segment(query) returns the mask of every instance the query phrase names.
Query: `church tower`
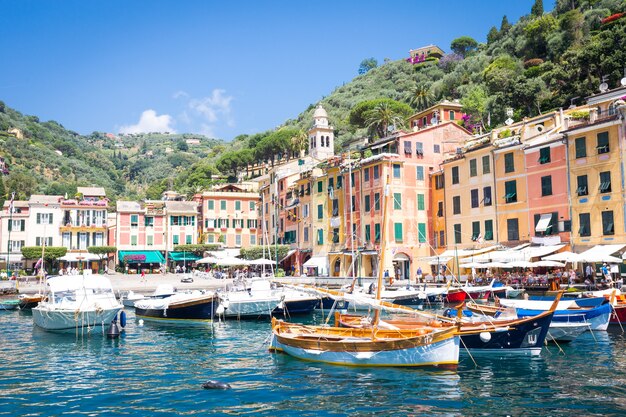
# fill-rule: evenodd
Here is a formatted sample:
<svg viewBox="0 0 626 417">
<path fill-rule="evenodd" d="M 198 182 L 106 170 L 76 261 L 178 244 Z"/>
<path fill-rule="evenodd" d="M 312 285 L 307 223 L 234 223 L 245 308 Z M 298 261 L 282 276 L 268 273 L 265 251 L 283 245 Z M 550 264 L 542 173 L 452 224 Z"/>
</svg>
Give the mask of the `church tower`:
<svg viewBox="0 0 626 417">
<path fill-rule="evenodd" d="M 314 121 L 312 128 L 309 131 L 309 155 L 313 158 L 319 160 L 324 160 L 334 156 L 334 128 L 329 125 L 327 113 L 320 104 L 315 110 L 313 115 Z"/>
</svg>

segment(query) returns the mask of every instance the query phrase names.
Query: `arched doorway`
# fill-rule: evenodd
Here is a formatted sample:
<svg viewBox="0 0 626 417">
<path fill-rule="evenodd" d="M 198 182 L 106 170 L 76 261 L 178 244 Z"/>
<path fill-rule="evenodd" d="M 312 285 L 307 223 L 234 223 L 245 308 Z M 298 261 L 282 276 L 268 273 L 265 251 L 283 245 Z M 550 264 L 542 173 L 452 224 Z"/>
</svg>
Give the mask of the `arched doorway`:
<svg viewBox="0 0 626 417">
<path fill-rule="evenodd" d="M 410 279 L 410 267 L 411 261 L 409 256 L 403 253 L 398 253 L 393 257 L 394 275 L 395 279 Z"/>
</svg>

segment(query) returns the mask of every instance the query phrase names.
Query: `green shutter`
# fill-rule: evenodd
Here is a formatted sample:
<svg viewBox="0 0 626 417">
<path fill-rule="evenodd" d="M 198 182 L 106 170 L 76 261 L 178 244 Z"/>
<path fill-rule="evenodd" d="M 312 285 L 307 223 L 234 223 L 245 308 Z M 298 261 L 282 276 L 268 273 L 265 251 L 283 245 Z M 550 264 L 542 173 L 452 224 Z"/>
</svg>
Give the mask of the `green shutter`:
<svg viewBox="0 0 626 417">
<path fill-rule="evenodd" d="M 394 209 L 402 210 L 402 194 L 400 193 L 394 193 Z"/>
<path fill-rule="evenodd" d="M 402 242 L 403 240 L 403 236 L 402 223 L 394 223 L 394 233 L 395 241 L 398 242 Z"/>
<path fill-rule="evenodd" d="M 20 223 L 20 231 L 25 231 L 25 220 L 21 220 Z"/>
<path fill-rule="evenodd" d="M 369 212 L 371 207 L 370 206 L 370 196 L 368 195 L 366 195 L 364 199 L 364 203 L 365 207 L 364 208 L 365 212 Z"/>
<path fill-rule="evenodd" d="M 319 219 L 323 219 L 323 205 L 321 204 L 320 203 L 317 207 L 317 218 Z"/>
<path fill-rule="evenodd" d="M 365 242 L 370 242 L 371 238 L 371 226 L 369 225 L 365 225 Z"/>
<path fill-rule="evenodd" d="M 322 245 L 323 243 L 323 229 L 319 229 L 317 232 L 318 236 L 317 241 L 318 245 Z"/>
<path fill-rule="evenodd" d="M 214 210 L 214 202 L 213 200 L 209 200 L 208 203 L 208 209 L 210 210 Z"/>
<path fill-rule="evenodd" d="M 241 209 L 241 201 L 235 201 L 235 210 L 240 211 Z"/>
<path fill-rule="evenodd" d="M 425 210 L 425 199 L 424 194 L 418 194 L 417 197 L 417 209 L 422 211 Z"/>
<path fill-rule="evenodd" d="M 418 223 L 418 240 L 420 243 L 424 243 L 427 241 L 426 236 L 426 224 L 424 223 Z"/>
<path fill-rule="evenodd" d="M 380 236 L 381 232 L 380 228 L 380 224 L 375 224 L 375 236 L 374 240 L 375 242 L 379 242 L 380 240 Z"/>
</svg>

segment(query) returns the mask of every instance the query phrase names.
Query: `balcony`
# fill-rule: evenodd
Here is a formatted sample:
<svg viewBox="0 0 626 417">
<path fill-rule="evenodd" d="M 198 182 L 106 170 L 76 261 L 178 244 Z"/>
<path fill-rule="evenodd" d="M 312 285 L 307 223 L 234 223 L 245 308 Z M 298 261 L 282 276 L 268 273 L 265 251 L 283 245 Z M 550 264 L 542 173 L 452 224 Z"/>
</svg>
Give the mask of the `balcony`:
<svg viewBox="0 0 626 417">
<path fill-rule="evenodd" d="M 60 203 L 63 208 L 70 207 L 89 207 L 108 208 L 108 199 L 96 200 L 88 200 L 66 199 L 60 199 Z"/>
<path fill-rule="evenodd" d="M 59 227 L 59 232 L 72 232 L 76 231 L 80 232 L 101 231 L 103 232 L 107 230 L 107 226 L 106 223 L 99 225 L 96 224 L 87 226 L 83 224 L 82 225 L 67 223 Z"/>
</svg>

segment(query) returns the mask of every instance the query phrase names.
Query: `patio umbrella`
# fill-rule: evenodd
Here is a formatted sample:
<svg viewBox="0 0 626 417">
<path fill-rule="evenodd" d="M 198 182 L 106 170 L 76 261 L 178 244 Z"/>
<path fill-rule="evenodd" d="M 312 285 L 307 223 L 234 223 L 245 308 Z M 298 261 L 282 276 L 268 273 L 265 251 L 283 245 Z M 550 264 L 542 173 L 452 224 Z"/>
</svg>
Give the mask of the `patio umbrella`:
<svg viewBox="0 0 626 417">
<path fill-rule="evenodd" d="M 547 260 L 540 260 L 542 261 L 533 262 L 532 265 L 534 267 L 564 267 L 565 263 L 555 261 Z"/>
<path fill-rule="evenodd" d="M 205 257 L 195 262 L 198 264 L 213 264 L 217 263 L 220 259 L 219 258 L 211 257 Z"/>
<path fill-rule="evenodd" d="M 485 263 L 473 262 L 469 262 L 471 263 L 466 263 L 458 265 L 462 268 L 487 268 L 488 266 L 489 265 Z"/>
<path fill-rule="evenodd" d="M 509 267 L 514 267 L 529 268 L 533 266 L 533 263 L 528 261 L 523 260 L 519 260 L 517 261 L 513 261 L 508 263 Z"/>
<path fill-rule="evenodd" d="M 265 258 L 258 258 L 260 259 L 256 259 L 248 261 L 248 264 L 251 265 L 274 265 L 275 263 L 276 262 Z"/>
<path fill-rule="evenodd" d="M 501 262 L 491 262 L 489 263 L 484 264 L 483 263 L 484 267 L 498 268 L 512 268 L 514 267 L 509 264 L 508 264 Z"/>
<path fill-rule="evenodd" d="M 569 262 L 571 263 L 581 261 L 579 255 L 570 251 L 564 251 L 555 254 L 543 257 L 542 260 L 547 261 L 554 261 Z"/>
<path fill-rule="evenodd" d="M 230 257 L 232 258 L 227 258 L 217 259 L 215 263 L 218 265 L 223 266 L 239 266 L 248 265 L 249 261 L 243 259 L 235 258 L 234 258 Z"/>
</svg>

